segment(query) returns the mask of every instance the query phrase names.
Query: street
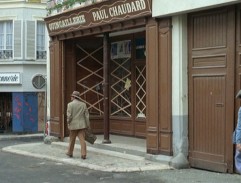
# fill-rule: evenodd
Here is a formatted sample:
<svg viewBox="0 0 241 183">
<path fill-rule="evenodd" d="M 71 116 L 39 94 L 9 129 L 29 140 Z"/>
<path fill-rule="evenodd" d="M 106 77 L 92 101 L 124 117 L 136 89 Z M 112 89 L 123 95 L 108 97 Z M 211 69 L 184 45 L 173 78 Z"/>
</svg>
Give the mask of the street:
<svg viewBox="0 0 241 183">
<path fill-rule="evenodd" d="M 176 170 L 150 171 L 139 172 L 125 173 L 115 173 L 98 171 L 72 166 L 67 165 L 60 163 L 24 156 L 3 152 L 1 151 L 0 154 L 0 183 L 66 183 L 64 182 L 74 183 L 78 182 L 85 183 L 151 183 L 213 183 L 217 182 L 220 183 L 240 183 L 241 179 L 241 175 L 231 174 L 226 174 L 216 173 L 194 169 Z M 0 140 L 0 148 L 2 149 L 4 147 L 24 143 L 31 143 L 41 141 L 41 139 L 26 139 L 18 140 Z"/>
</svg>

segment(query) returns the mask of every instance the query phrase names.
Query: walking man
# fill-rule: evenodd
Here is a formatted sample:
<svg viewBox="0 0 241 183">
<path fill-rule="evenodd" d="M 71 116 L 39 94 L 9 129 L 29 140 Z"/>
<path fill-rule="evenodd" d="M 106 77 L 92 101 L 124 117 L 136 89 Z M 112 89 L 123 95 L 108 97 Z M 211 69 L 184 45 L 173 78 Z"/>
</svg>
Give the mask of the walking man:
<svg viewBox="0 0 241 183">
<path fill-rule="evenodd" d="M 80 94 L 78 91 L 74 91 L 71 96 L 71 101 L 72 102 L 68 103 L 67 110 L 67 117 L 68 129 L 70 130 L 69 143 L 68 151 L 67 151 L 66 155 L 70 157 L 73 157 L 73 153 L 76 137 L 78 136 L 80 142 L 81 148 L 81 157 L 82 159 L 86 159 L 87 152 L 85 138 L 85 129 L 90 127 L 89 117 L 89 113 L 87 107 L 85 103 L 81 102 Z"/>
</svg>

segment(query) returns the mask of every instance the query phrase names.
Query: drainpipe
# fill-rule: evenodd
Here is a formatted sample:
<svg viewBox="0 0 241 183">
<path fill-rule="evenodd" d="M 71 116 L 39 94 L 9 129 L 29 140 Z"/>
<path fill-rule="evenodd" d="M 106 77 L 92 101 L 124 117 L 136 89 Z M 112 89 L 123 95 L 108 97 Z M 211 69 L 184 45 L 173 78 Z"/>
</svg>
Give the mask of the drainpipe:
<svg viewBox="0 0 241 183">
<path fill-rule="evenodd" d="M 109 38 L 109 33 L 104 33 L 103 42 L 103 57 L 104 61 L 103 66 L 103 71 L 104 79 L 103 83 L 104 101 L 104 138 L 102 142 L 103 143 L 108 144 L 106 143 L 111 143 L 110 139 L 109 141 L 109 62 L 108 64 L 109 60 L 110 47 Z"/>
</svg>

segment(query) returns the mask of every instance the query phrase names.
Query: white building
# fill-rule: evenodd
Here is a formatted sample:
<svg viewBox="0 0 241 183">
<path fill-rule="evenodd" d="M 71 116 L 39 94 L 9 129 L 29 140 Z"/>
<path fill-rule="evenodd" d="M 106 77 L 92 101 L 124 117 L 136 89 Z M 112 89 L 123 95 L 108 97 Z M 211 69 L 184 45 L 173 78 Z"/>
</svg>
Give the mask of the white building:
<svg viewBox="0 0 241 183">
<path fill-rule="evenodd" d="M 44 87 L 46 72 L 46 67 L 48 40 L 48 36 L 43 19 L 46 15 L 46 0 L 1 0 L 0 3 L 0 132 L 34 132 L 43 131 L 44 111 L 44 97 L 45 87 Z M 37 81 L 32 81 L 34 77 Z M 34 82 L 35 86 L 31 83 Z M 41 77 L 35 77 L 37 75 Z"/>
</svg>

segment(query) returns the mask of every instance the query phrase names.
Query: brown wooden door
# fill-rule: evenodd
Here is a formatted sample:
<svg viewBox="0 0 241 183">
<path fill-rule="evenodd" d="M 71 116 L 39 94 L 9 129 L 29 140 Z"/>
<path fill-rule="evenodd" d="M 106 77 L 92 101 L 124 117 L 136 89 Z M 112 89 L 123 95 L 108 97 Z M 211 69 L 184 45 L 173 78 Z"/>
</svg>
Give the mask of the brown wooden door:
<svg viewBox="0 0 241 183">
<path fill-rule="evenodd" d="M 235 11 L 234 7 L 227 7 L 219 9 L 211 10 L 189 15 L 189 22 L 188 26 L 189 36 L 189 137 L 190 141 L 189 154 L 189 160 L 192 167 L 201 168 L 222 172 L 232 171 L 232 158 L 233 153 L 231 141 L 231 135 L 233 127 L 234 98 L 234 73 L 235 49 L 234 45 L 235 35 Z"/>
<path fill-rule="evenodd" d="M 50 43 L 50 73 L 51 71 L 50 78 L 50 134 L 54 136 L 63 138 L 63 118 L 62 116 L 64 112 L 62 108 L 62 103 L 63 99 L 62 94 L 62 84 L 63 80 L 62 73 L 62 42 L 58 41 L 54 41 Z"/>
<path fill-rule="evenodd" d="M 239 7 L 237 9 L 237 16 L 236 21 L 237 19 L 236 26 L 236 80 L 235 95 L 241 88 L 241 26 L 241 7 L 239 4 Z M 241 105 L 241 104 L 240 100 L 236 100 L 235 110 L 235 114 L 234 119 L 235 117 L 233 129 L 235 129 L 237 122 L 238 110 Z M 235 146 L 232 148 L 235 149 Z M 235 151 L 234 152 L 235 154 Z"/>
</svg>

